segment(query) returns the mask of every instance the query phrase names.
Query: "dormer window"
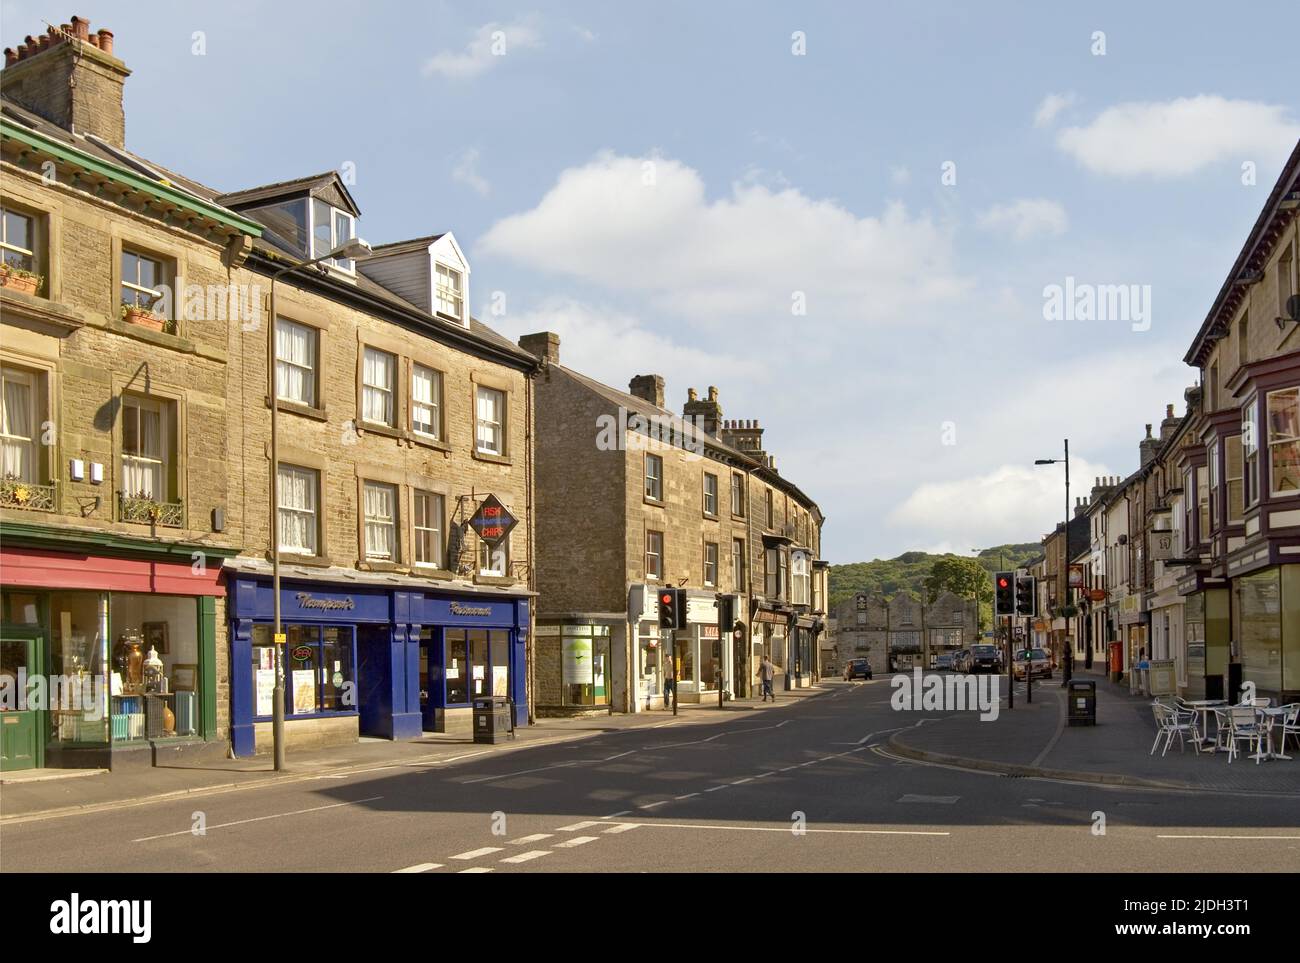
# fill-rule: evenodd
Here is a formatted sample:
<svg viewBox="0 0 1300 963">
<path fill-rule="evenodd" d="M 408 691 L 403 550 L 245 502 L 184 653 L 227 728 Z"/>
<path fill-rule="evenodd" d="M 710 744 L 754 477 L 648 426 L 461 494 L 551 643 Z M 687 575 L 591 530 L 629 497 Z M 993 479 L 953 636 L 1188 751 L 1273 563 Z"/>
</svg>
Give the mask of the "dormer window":
<svg viewBox="0 0 1300 963">
<path fill-rule="evenodd" d="M 355 219 L 348 213 L 333 207 L 319 199 L 312 199 L 312 258 L 320 257 L 355 237 Z M 328 259 L 324 262 L 350 274 L 356 272 L 353 260 L 341 259 Z"/>
<path fill-rule="evenodd" d="M 436 308 L 438 312 L 463 321 L 463 276 L 461 272 L 441 263 L 436 263 Z"/>
</svg>

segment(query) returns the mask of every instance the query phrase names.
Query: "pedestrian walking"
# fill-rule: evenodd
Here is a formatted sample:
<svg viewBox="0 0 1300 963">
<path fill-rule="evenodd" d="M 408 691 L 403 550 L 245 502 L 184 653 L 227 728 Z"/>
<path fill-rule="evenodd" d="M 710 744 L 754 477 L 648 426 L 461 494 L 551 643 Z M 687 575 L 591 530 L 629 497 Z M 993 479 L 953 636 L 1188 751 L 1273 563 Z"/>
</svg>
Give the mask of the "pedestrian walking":
<svg viewBox="0 0 1300 963">
<path fill-rule="evenodd" d="M 675 669 L 674 660 L 670 654 L 666 652 L 664 654 L 664 709 L 670 709 L 672 705 L 672 701 L 674 697 L 675 683 Z"/>
<path fill-rule="evenodd" d="M 762 701 L 766 702 L 769 697 L 775 702 L 773 683 L 775 668 L 768 655 L 764 655 L 759 667 L 758 675 L 761 683 L 762 695 Z"/>
</svg>

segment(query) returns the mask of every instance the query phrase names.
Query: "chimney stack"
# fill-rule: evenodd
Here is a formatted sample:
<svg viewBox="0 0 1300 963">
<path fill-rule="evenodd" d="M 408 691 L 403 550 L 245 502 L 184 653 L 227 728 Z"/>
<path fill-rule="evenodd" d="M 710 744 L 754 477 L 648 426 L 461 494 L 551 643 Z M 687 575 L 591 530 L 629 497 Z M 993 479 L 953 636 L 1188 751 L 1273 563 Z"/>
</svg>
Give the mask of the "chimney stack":
<svg viewBox="0 0 1300 963">
<path fill-rule="evenodd" d="M 1145 467 L 1155 456 L 1159 443 L 1152 435 L 1152 424 L 1145 424 L 1146 436 L 1139 444 L 1140 466 Z"/>
<path fill-rule="evenodd" d="M 1174 415 L 1174 404 L 1168 404 L 1166 408 L 1166 413 L 1165 418 L 1161 422 L 1159 439 L 1162 444 L 1171 437 L 1181 423 L 1181 419 Z"/>
<path fill-rule="evenodd" d="M 629 385 L 629 393 L 636 397 L 649 402 L 662 409 L 665 401 L 663 376 L 654 374 L 648 375 L 639 375 L 632 378 Z"/>
<path fill-rule="evenodd" d="M 688 399 L 683 410 L 683 418 L 692 422 L 707 435 L 717 439 L 722 425 L 722 411 L 718 398 L 718 389 L 710 385 L 707 391 L 707 400 L 700 400 L 694 388 L 688 389 Z"/>
<path fill-rule="evenodd" d="M 553 332 L 540 332 L 522 336 L 519 340 L 519 347 L 548 363 L 559 364 L 559 353 L 560 339 L 558 334 Z"/>
<path fill-rule="evenodd" d="M 91 35 L 89 21 L 74 15 L 68 24 L 50 28 L 38 40 L 28 36 L 17 49 L 6 48 L 3 81 L 5 95 L 24 108 L 67 130 L 96 136 L 117 148 L 125 148 L 125 124 L 123 102 L 124 81 L 131 71 L 113 55 L 113 33 L 103 28 Z"/>
</svg>

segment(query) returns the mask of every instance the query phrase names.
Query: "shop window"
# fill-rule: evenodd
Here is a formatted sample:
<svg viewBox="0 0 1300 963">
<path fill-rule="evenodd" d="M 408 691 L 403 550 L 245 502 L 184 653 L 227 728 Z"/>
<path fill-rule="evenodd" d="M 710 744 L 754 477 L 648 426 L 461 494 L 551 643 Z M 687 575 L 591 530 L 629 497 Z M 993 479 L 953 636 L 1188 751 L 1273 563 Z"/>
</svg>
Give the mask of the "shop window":
<svg viewBox="0 0 1300 963">
<path fill-rule="evenodd" d="M 356 675 L 354 629 L 350 626 L 281 624 L 287 641 L 283 649 L 285 680 L 285 711 L 287 716 L 356 711 L 355 681 Z M 254 709 L 256 717 L 268 717 L 272 714 L 275 678 L 274 667 L 273 625 L 264 623 L 252 626 L 252 656 Z"/>
<path fill-rule="evenodd" d="M 363 487 L 364 534 L 365 559 L 369 560 L 393 562 L 399 559 L 397 505 L 397 489 L 395 485 L 372 482 L 364 482 Z"/>
<path fill-rule="evenodd" d="M 109 634 L 111 638 L 109 689 L 112 712 L 112 739 L 116 741 L 200 734 L 200 696 L 203 689 L 198 633 L 198 601 L 192 597 L 121 593 L 112 593 L 109 600 Z M 75 647 L 76 629 L 70 633 Z"/>
<path fill-rule="evenodd" d="M 475 698 L 492 695 L 504 698 L 509 697 L 509 651 L 510 633 L 504 630 L 470 629 L 446 629 L 445 634 L 445 656 L 444 669 L 446 705 L 466 704 Z"/>
<path fill-rule="evenodd" d="M 362 419 L 366 422 L 394 427 L 396 406 L 396 357 L 392 354 L 366 346 L 363 350 L 362 392 Z"/>
<path fill-rule="evenodd" d="M 1267 396 L 1267 414 L 1270 479 L 1270 490 L 1273 495 L 1293 495 L 1300 491 L 1300 388 L 1290 388 L 1282 390 L 1269 392 Z"/>
<path fill-rule="evenodd" d="M 446 705 L 463 705 L 469 702 L 469 645 L 467 632 L 463 630 L 448 629 L 445 633 L 445 655 L 444 668 Z"/>
<path fill-rule="evenodd" d="M 417 363 L 412 365 L 411 430 L 416 434 L 435 440 L 441 437 L 442 373 Z"/>
<path fill-rule="evenodd" d="M 310 326 L 283 318 L 276 318 L 276 391 L 278 399 L 313 408 L 317 407 L 318 381 L 319 332 Z"/>
<path fill-rule="evenodd" d="M 278 473 L 278 506 L 279 550 L 285 553 L 312 556 L 317 554 L 319 531 L 318 516 L 319 494 L 319 473 L 314 470 L 281 464 Z"/>
<path fill-rule="evenodd" d="M 65 684 L 65 698 L 51 701 L 49 738 L 51 743 L 69 745 L 106 744 L 110 737 L 110 697 L 109 607 L 107 594 L 94 592 L 54 592 L 49 594 L 48 611 L 51 660 L 47 671 Z M 38 626 L 42 619 L 40 600 L 34 595 L 10 594 L 6 604 L 6 621 Z"/>
<path fill-rule="evenodd" d="M 443 520 L 445 516 L 445 503 L 443 494 L 417 491 L 413 495 L 414 518 L 415 565 L 439 569 L 444 568 Z"/>
<path fill-rule="evenodd" d="M 478 452 L 502 457 L 505 452 L 505 392 L 482 386 L 476 388 L 476 447 Z"/>
<path fill-rule="evenodd" d="M 1253 682 L 1258 690 L 1267 693 L 1278 693 L 1282 691 L 1282 617 L 1280 571 L 1276 568 L 1232 580 L 1237 597 L 1235 607 L 1243 680 Z"/>
<path fill-rule="evenodd" d="M 703 480 L 703 511 L 706 516 L 716 516 L 718 512 L 718 476 L 710 473 L 704 473 Z"/>
</svg>

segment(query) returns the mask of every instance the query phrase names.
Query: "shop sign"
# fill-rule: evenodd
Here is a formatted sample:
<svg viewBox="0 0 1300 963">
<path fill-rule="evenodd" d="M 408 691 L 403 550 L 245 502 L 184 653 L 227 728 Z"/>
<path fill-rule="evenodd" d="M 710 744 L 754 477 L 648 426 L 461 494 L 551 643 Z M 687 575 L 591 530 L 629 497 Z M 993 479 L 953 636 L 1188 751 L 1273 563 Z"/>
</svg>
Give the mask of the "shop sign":
<svg viewBox="0 0 1300 963">
<path fill-rule="evenodd" d="M 488 494 L 469 522 L 480 538 L 491 546 L 495 547 L 505 540 L 518 522 L 494 495 Z"/>
<path fill-rule="evenodd" d="M 314 596 L 308 592 L 296 592 L 295 597 L 300 608 L 310 610 L 340 611 L 353 610 L 357 606 L 352 596 L 344 596 L 336 598 L 322 598 Z"/>
<path fill-rule="evenodd" d="M 1148 556 L 1154 560 L 1170 560 L 1173 556 L 1173 531 L 1153 530 L 1148 533 Z"/>
<path fill-rule="evenodd" d="M 490 606 L 481 606 L 467 605 L 456 601 L 452 601 L 449 606 L 450 613 L 458 616 L 481 617 L 489 617 L 493 614 Z"/>
<path fill-rule="evenodd" d="M 629 620 L 634 622 L 643 621 L 658 621 L 657 594 L 653 587 L 643 584 L 634 584 L 629 588 L 628 611 Z"/>
<path fill-rule="evenodd" d="M 1074 589 L 1081 589 L 1084 585 L 1084 566 L 1080 564 L 1070 564 L 1068 574 L 1068 587 Z"/>
<path fill-rule="evenodd" d="M 719 633 L 717 624 L 705 624 L 700 626 L 700 634 L 702 639 L 711 639 L 715 640 L 719 639 Z"/>
<path fill-rule="evenodd" d="M 687 596 L 686 614 L 688 623 L 716 623 L 718 616 L 716 601 L 710 597 L 703 597 Z"/>
<path fill-rule="evenodd" d="M 562 647 L 562 666 L 563 684 L 568 685 L 590 685 L 593 681 L 592 641 L 590 637 L 569 637 L 564 640 Z"/>
</svg>

